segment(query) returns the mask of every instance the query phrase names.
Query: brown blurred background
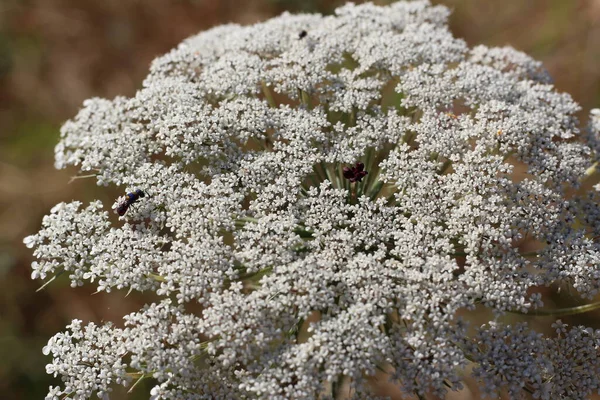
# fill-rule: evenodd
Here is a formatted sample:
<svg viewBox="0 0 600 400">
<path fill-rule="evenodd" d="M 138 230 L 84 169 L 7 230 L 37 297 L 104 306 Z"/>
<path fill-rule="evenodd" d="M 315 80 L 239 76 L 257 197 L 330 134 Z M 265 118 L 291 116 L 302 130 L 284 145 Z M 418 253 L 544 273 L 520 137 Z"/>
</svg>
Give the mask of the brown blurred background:
<svg viewBox="0 0 600 400">
<path fill-rule="evenodd" d="M 84 100 L 94 96 L 111 98 L 117 95 L 132 96 L 140 86 L 152 59 L 174 47 L 183 39 L 197 32 L 225 22 L 251 23 L 263 20 L 287 10 L 328 13 L 344 2 L 328 0 L 109 0 L 0 0 L 0 399 L 41 399 L 46 394 L 48 386 L 59 382 L 45 373 L 46 359 L 40 349 L 52 335 L 63 328 L 72 319 L 118 321 L 123 314 L 136 310 L 145 300 L 140 296 L 124 297 L 124 293 L 93 294 L 94 287 L 71 289 L 66 280 L 59 280 L 36 294 L 41 283 L 30 281 L 31 252 L 22 245 L 22 237 L 37 232 L 42 218 L 54 204 L 63 201 L 100 199 L 109 205 L 120 192 L 115 188 L 97 188 L 93 181 L 83 179 L 68 183 L 75 170 L 57 171 L 53 169 L 53 150 L 61 123 L 74 116 Z M 560 91 L 568 92 L 584 107 L 581 116 L 585 121 L 589 109 L 600 106 L 600 0 L 434 0 L 453 9 L 451 27 L 455 35 L 464 38 L 469 44 L 510 45 L 544 62 Z M 597 314 L 589 313 L 566 321 L 598 327 Z M 555 299 L 560 305 L 573 305 L 577 300 L 572 295 Z M 479 398 L 478 393 L 467 390 L 453 399 Z M 131 398 L 147 398 L 146 388 L 142 385 Z M 121 391 L 114 398 L 124 398 Z"/>
</svg>

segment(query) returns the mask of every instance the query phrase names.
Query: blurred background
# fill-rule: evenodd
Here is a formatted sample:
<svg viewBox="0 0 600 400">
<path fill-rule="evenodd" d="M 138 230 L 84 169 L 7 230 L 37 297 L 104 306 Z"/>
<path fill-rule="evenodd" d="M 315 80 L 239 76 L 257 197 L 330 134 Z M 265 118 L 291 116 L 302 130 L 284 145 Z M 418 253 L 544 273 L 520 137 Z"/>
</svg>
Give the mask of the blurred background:
<svg viewBox="0 0 600 400">
<path fill-rule="evenodd" d="M 139 296 L 124 297 L 124 293 L 94 294 L 94 287 L 71 289 L 66 280 L 58 280 L 37 293 L 40 282 L 30 280 L 31 252 L 22 245 L 23 237 L 37 232 L 43 216 L 60 201 L 100 199 L 110 205 L 120 193 L 117 189 L 96 187 L 93 180 L 80 179 L 69 183 L 75 169 L 58 171 L 53 168 L 53 147 L 57 142 L 62 122 L 75 116 L 83 101 L 91 97 L 132 96 L 139 87 L 153 58 L 171 49 L 186 37 L 213 26 L 228 22 L 247 24 L 267 19 L 284 11 L 329 13 L 344 1 L 316 0 L 93 0 L 0 0 L 0 399 L 39 399 L 45 396 L 49 385 L 58 384 L 58 380 L 46 375 L 44 366 L 48 361 L 41 351 L 47 340 L 75 317 L 87 321 L 120 320 L 122 315 L 137 310 L 145 300 Z M 589 109 L 600 106 L 600 0 L 433 0 L 452 9 L 451 28 L 455 36 L 464 38 L 469 45 L 512 46 L 544 62 L 560 91 L 569 92 L 582 107 L 581 118 L 586 122 Z M 597 312 L 564 319 L 568 323 L 599 327 Z M 476 399 L 481 396 L 470 384 L 464 391 L 447 398 Z M 567 306 L 578 303 L 572 295 L 555 296 L 556 305 Z M 385 386 L 385 379 L 379 379 L 379 392 L 400 399 L 400 394 Z M 148 398 L 142 384 L 130 398 Z M 551 320 L 539 318 L 541 330 Z M 126 398 L 124 391 L 118 391 L 114 398 Z"/>
</svg>

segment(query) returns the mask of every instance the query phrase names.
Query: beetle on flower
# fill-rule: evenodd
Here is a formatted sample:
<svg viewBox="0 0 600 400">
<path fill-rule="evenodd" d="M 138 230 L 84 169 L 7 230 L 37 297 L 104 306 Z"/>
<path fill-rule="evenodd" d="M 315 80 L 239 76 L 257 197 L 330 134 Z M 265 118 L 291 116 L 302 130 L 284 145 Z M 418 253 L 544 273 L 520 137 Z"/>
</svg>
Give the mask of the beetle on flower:
<svg viewBox="0 0 600 400">
<path fill-rule="evenodd" d="M 131 205 L 135 203 L 141 198 L 145 197 L 145 193 L 140 189 L 136 189 L 134 192 L 128 193 L 124 196 L 118 200 L 114 210 L 119 216 L 123 216 L 127 211 Z"/>
</svg>

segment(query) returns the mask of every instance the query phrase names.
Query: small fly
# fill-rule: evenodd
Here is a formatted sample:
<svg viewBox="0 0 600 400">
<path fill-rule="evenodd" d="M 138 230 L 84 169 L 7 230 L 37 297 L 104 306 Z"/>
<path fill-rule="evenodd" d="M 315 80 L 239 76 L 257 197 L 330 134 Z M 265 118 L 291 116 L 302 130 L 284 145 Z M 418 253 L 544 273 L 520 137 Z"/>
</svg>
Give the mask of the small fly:
<svg viewBox="0 0 600 400">
<path fill-rule="evenodd" d="M 127 211 L 130 206 L 135 203 L 141 198 L 145 197 L 145 193 L 142 190 L 138 189 L 133 192 L 128 193 L 123 197 L 121 197 L 117 205 L 114 210 L 119 216 L 123 216 Z"/>
</svg>

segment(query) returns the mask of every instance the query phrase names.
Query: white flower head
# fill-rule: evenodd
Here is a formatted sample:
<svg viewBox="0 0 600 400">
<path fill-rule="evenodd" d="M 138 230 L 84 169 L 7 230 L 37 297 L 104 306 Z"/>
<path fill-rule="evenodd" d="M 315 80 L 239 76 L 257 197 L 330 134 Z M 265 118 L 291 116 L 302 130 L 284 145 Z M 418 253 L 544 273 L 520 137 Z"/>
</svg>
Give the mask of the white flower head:
<svg viewBox="0 0 600 400">
<path fill-rule="evenodd" d="M 49 398 L 64 394 L 79 398 L 108 394 L 113 383 L 128 385 L 139 376 L 154 378 L 153 399 L 260 398 L 278 399 L 328 397 L 347 383 L 357 399 L 369 396 L 369 377 L 384 368 L 408 392 L 444 394 L 448 387 L 460 388 L 461 370 L 472 357 L 482 362 L 475 374 L 490 393 L 529 386 L 545 400 L 567 393 L 577 375 L 560 370 L 560 379 L 547 384 L 561 358 L 548 352 L 530 359 L 500 346 L 513 332 L 493 325 L 472 339 L 456 311 L 482 304 L 499 313 L 509 310 L 524 312 L 541 304 L 530 288 L 561 281 L 590 298 L 600 289 L 600 247 L 585 232 L 574 228 L 577 201 L 566 201 L 567 189 L 577 186 L 591 160 L 592 148 L 579 140 L 578 105 L 567 95 L 556 92 L 540 63 L 510 48 L 469 47 L 447 31 L 448 9 L 425 1 L 398 2 L 386 7 L 347 4 L 330 16 L 285 14 L 253 26 L 224 25 L 189 38 L 176 49 L 155 60 L 141 90 L 133 98 L 89 99 L 76 117 L 64 125 L 56 152 L 56 167 L 77 166 L 83 171 L 94 171 L 99 185 L 124 185 L 129 193 L 139 189 L 152 195 L 120 198 L 113 206 L 122 217 L 117 221 L 99 201 L 82 208 L 82 203 L 59 204 L 44 218 L 42 231 L 24 240 L 38 259 L 33 265 L 33 279 L 68 271 L 73 286 L 93 282 L 101 290 L 123 289 L 154 292 L 163 299 L 125 318 L 125 327 L 73 324 L 50 340 L 44 351 L 53 357 L 47 372 L 61 376 L 64 386 L 50 389 Z M 548 342 L 518 326 L 518 349 L 542 348 Z M 541 244 L 533 256 L 519 249 L 525 238 Z M 590 339 L 585 355 L 591 359 L 597 341 Z M 579 392 L 587 393 L 597 387 L 595 379 Z M 498 350 L 482 354 L 484 346 Z"/>
</svg>

